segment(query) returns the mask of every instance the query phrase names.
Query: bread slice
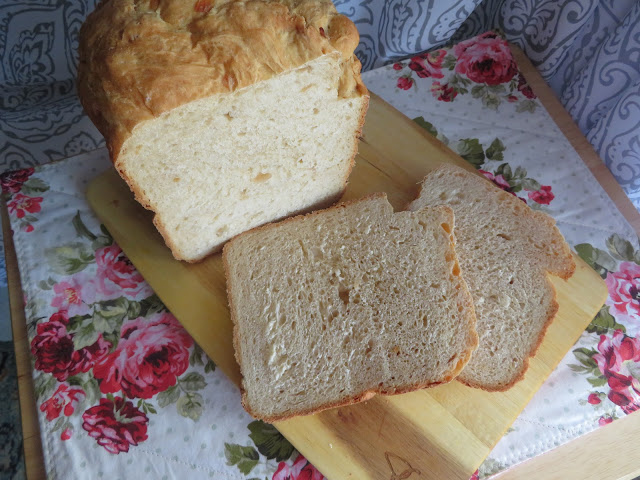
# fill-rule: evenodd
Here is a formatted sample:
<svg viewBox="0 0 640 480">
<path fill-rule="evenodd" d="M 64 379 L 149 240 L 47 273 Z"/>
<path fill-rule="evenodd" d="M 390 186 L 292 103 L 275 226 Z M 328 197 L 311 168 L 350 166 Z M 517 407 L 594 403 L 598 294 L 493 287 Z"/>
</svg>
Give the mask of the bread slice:
<svg viewBox="0 0 640 480">
<path fill-rule="evenodd" d="M 78 92 L 86 112 L 105 137 L 113 163 L 140 203 L 155 213 L 154 223 L 178 260 L 196 261 L 220 249 L 223 243 L 244 230 L 293 214 L 333 204 L 341 196 L 352 168 L 368 102 L 368 93 L 360 78 L 360 63 L 353 54 L 359 35 L 352 22 L 337 12 L 330 0 L 256 0 L 249 2 L 214 0 L 103 0 L 85 22 L 80 35 Z"/>
<path fill-rule="evenodd" d="M 376 394 L 391 395 L 449 382 L 461 371 L 477 344 L 472 301 L 459 269 L 454 249 L 453 213 L 446 207 L 395 213 L 383 193 L 259 228 L 241 235 L 225 245 L 223 252 L 231 314 L 234 325 L 235 352 L 243 377 L 242 405 L 254 416 L 270 422 L 365 400 Z"/>
<path fill-rule="evenodd" d="M 519 198 L 498 188 L 484 178 L 447 163 L 431 173 L 423 180 L 419 197 L 409 205 L 408 210 L 414 211 L 438 205 L 448 205 L 455 211 L 457 250 L 463 275 L 473 296 L 477 320 L 479 346 L 458 379 L 467 385 L 493 391 L 506 390 L 523 378 L 531 356 L 535 354 L 558 308 L 554 289 L 546 273 L 567 279 L 574 273 L 575 265 L 571 252 L 551 217 L 543 213 L 533 211 Z"/>
</svg>

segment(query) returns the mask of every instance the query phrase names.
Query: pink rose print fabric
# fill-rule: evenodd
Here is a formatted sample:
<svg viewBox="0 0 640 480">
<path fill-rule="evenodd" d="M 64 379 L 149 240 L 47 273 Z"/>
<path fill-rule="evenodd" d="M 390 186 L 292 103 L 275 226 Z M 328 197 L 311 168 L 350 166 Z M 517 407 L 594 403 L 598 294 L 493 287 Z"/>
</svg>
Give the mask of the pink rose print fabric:
<svg viewBox="0 0 640 480">
<path fill-rule="evenodd" d="M 323 480 L 324 476 L 300 454 L 291 466 L 284 462 L 280 462 L 277 469 L 272 478 L 272 480 Z"/>
<path fill-rule="evenodd" d="M 131 446 L 136 446 L 148 438 L 147 432 L 148 418 L 145 414 L 133 406 L 132 402 L 126 401 L 119 396 L 112 400 L 102 398 L 99 404 L 86 410 L 82 416 L 83 422 L 82 426 L 97 443 L 106 449 L 109 453 L 116 454 L 123 452 L 128 452 Z"/>
<path fill-rule="evenodd" d="M 485 83 L 489 85 L 497 85 L 509 82 L 517 72 L 517 68 L 507 42 L 492 32 L 487 32 L 479 36 L 457 44 L 454 48 L 454 53 L 457 58 L 455 72 L 466 76 L 475 83 Z"/>
<path fill-rule="evenodd" d="M 152 295 L 152 290 L 122 251 L 118 245 L 113 244 L 106 247 L 101 248 L 96 251 L 97 276 L 100 290 L 106 297 L 117 296 L 123 291 L 127 294 L 136 299 L 141 299 Z"/>
<path fill-rule="evenodd" d="M 11 201 L 7 205 L 10 214 L 15 215 L 18 219 L 24 218 L 27 213 L 36 213 L 41 211 L 41 203 L 44 197 L 30 197 L 19 193 L 14 195 Z"/>
<path fill-rule="evenodd" d="M 411 70 L 415 72 L 418 77 L 423 78 L 432 77 L 438 79 L 443 78 L 442 65 L 447 52 L 443 49 L 432 52 L 423 54 L 422 54 L 412 58 L 408 66 Z"/>
<path fill-rule="evenodd" d="M 83 273 L 79 273 L 57 283 L 53 287 L 54 296 L 51 301 L 51 306 L 63 312 L 68 315 L 81 315 L 87 313 L 90 309 L 89 304 L 93 303 L 96 298 L 94 284 L 91 278 Z"/>
<path fill-rule="evenodd" d="M 640 334 L 638 328 L 640 324 L 640 307 L 638 297 L 638 291 L 640 276 L 640 252 L 634 250 L 631 243 L 614 234 L 606 242 L 607 250 L 600 249 L 588 244 L 580 244 L 575 247 L 580 256 L 600 273 L 607 286 L 609 294 L 604 306 L 587 329 L 587 333 L 598 335 L 594 348 L 583 347 L 572 350 L 578 363 L 570 365 L 573 371 L 585 375 L 592 389 L 583 402 L 602 414 L 597 421 L 600 426 L 613 422 L 619 415 L 626 415 L 640 409 Z"/>
<path fill-rule="evenodd" d="M 629 337 L 623 334 L 621 330 L 616 330 L 611 338 L 603 334 L 598 345 L 598 353 L 593 356 L 602 374 L 607 380 L 607 384 L 609 388 L 608 398 L 615 404 L 621 407 L 624 413 L 630 413 L 640 408 L 640 382 L 638 378 L 640 363 L 640 339 Z"/>
<path fill-rule="evenodd" d="M 51 421 L 59 417 L 62 412 L 66 416 L 71 416 L 80 402 L 84 400 L 86 396 L 84 391 L 80 388 L 75 388 L 71 387 L 67 384 L 64 383 L 59 385 L 54 395 L 40 405 L 40 410 L 46 413 L 47 420 Z"/>
<path fill-rule="evenodd" d="M 622 262 L 617 272 L 608 272 L 605 280 L 609 293 L 609 297 L 605 303 L 611 307 L 612 313 L 618 318 L 635 323 L 640 320 L 640 266 L 632 262 Z"/>
<path fill-rule="evenodd" d="M 129 398 L 139 398 L 148 399 L 174 385 L 177 379 L 189 367 L 189 350 L 193 342 L 191 338 L 172 315 L 168 313 L 162 313 L 148 319 L 139 318 L 123 325 L 120 335 L 120 341 L 116 350 L 101 359 L 94 369 L 94 375 L 100 382 L 100 390 L 104 393 L 115 393 L 121 391 Z"/>
<path fill-rule="evenodd" d="M 24 183 L 28 181 L 30 176 L 36 171 L 33 167 L 20 170 L 2 173 L 0 176 L 0 186 L 3 193 L 12 194 L 19 193 Z"/>
<path fill-rule="evenodd" d="M 456 45 L 450 49 L 440 49 L 418 55 L 407 60 L 393 64 L 393 70 L 399 74 L 396 80 L 396 86 L 399 90 L 420 92 L 422 88 L 427 87 L 433 97 L 442 102 L 452 102 L 460 95 L 470 95 L 481 100 L 484 107 L 497 110 L 502 102 L 517 103 L 517 112 L 533 112 L 537 108 L 536 97 L 523 75 L 519 71 L 507 42 L 497 32 L 487 32 Z"/>
</svg>

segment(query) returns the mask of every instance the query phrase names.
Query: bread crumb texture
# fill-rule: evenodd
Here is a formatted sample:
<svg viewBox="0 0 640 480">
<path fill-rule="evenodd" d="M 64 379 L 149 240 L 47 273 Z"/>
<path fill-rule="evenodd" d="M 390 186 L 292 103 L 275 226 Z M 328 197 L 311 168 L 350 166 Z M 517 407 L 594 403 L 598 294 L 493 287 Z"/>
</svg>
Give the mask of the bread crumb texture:
<svg viewBox="0 0 640 480">
<path fill-rule="evenodd" d="M 243 404 L 252 415 L 270 421 L 356 402 L 378 394 L 393 394 L 448 382 L 457 375 L 477 344 L 472 301 L 458 266 L 454 246 L 452 211 L 446 207 L 429 208 L 416 212 L 395 213 L 383 194 L 246 232 L 225 245 L 224 256 L 232 318 L 234 322 L 236 355 L 243 375 Z"/>
<path fill-rule="evenodd" d="M 458 379 L 469 385 L 490 390 L 505 390 L 523 378 L 530 358 L 537 350 L 549 325 L 558 310 L 554 288 L 548 278 L 547 273 L 567 279 L 574 273 L 575 265 L 570 249 L 550 216 L 530 209 L 522 200 L 496 187 L 487 180 L 453 165 L 444 165 L 426 177 L 422 184 L 420 195 L 407 209 L 417 211 L 428 206 L 447 205 L 453 209 L 456 221 L 457 250 L 463 275 L 471 291 L 476 311 L 479 346 Z"/>
</svg>

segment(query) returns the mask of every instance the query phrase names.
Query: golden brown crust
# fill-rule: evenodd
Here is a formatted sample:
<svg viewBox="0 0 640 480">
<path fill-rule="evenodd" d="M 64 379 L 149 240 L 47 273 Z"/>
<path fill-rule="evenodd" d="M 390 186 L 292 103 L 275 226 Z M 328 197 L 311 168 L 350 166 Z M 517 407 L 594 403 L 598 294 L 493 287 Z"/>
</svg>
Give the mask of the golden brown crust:
<svg viewBox="0 0 640 480">
<path fill-rule="evenodd" d="M 86 112 L 105 138 L 113 163 L 117 160 L 121 147 L 137 124 L 191 101 L 217 94 L 229 93 L 298 67 L 324 54 L 339 51 L 343 59 L 343 72 L 339 87 L 340 97 L 367 96 L 367 91 L 360 77 L 360 63 L 353 54 L 359 38 L 355 24 L 337 13 L 331 0 L 103 0 L 89 16 L 80 30 L 78 77 L 78 93 Z"/>
<path fill-rule="evenodd" d="M 463 278 L 459 278 L 466 291 L 464 299 L 467 322 L 472 324 L 466 348 L 467 349 L 459 354 L 455 366 L 438 382 L 412 384 L 389 391 L 377 389 L 366 390 L 354 396 L 350 396 L 335 402 L 330 402 L 313 408 L 300 410 L 283 415 L 267 416 L 262 416 L 252 410 L 247 400 L 244 385 L 240 385 L 242 405 L 250 415 L 269 423 L 286 420 L 295 417 L 313 414 L 330 409 L 347 406 L 371 399 L 376 395 L 382 395 L 387 396 L 406 393 L 449 383 L 457 377 L 471 358 L 473 352 L 478 344 L 478 336 L 475 330 L 475 317 L 473 301 Z M 227 291 L 231 320 L 233 324 L 233 341 L 235 356 L 242 373 L 242 355 L 240 345 L 238 327 L 233 306 L 235 302 L 229 280 L 231 276 L 227 255 L 233 239 L 224 245 L 222 256 L 224 272 L 227 279 Z M 279 225 L 300 220 L 305 217 L 319 215 L 320 210 L 309 213 L 288 218 L 278 223 L 271 223 L 254 228 L 235 237 L 237 239 L 252 232 L 275 228 Z M 386 192 L 378 192 L 370 194 L 358 199 L 354 199 L 339 203 L 326 210 L 344 208 L 352 204 L 374 198 L 387 198 Z M 454 260 L 457 265 L 457 256 L 455 252 L 455 237 L 452 237 L 451 246 L 454 251 Z M 453 210 L 447 206 L 440 207 L 449 211 L 453 220 Z"/>
</svg>

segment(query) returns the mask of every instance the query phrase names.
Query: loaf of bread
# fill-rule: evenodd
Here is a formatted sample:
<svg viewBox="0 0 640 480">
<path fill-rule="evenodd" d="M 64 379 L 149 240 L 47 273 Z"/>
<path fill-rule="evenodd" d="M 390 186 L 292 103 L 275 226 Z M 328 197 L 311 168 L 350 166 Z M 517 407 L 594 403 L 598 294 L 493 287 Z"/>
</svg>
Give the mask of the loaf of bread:
<svg viewBox="0 0 640 480">
<path fill-rule="evenodd" d="M 548 273 L 567 279 L 574 273 L 575 265 L 571 252 L 551 217 L 541 212 L 535 212 L 517 197 L 498 188 L 480 176 L 451 165 L 444 165 L 428 175 L 423 181 L 419 197 L 407 208 L 414 211 L 438 205 L 448 205 L 454 210 L 456 225 L 457 252 L 463 274 L 471 292 L 476 310 L 479 346 L 458 379 L 467 385 L 493 391 L 506 390 L 523 378 L 531 356 L 535 354 L 558 308 L 555 298 L 555 290 L 548 278 Z"/>
<path fill-rule="evenodd" d="M 365 400 L 376 394 L 390 395 L 449 382 L 461 371 L 477 344 L 472 300 L 460 272 L 454 248 L 453 215 L 449 207 L 428 208 L 415 213 L 405 212 L 395 213 L 382 193 L 359 200 L 261 227 L 238 236 L 225 245 L 223 252 L 231 314 L 234 325 L 234 347 L 243 377 L 243 405 L 254 416 L 270 422 Z"/>
<path fill-rule="evenodd" d="M 154 222 L 176 258 L 193 262 L 221 248 L 225 241 L 243 231 L 289 215 L 329 205 L 339 199 L 351 170 L 368 102 L 368 93 L 360 78 L 360 64 L 353 53 L 360 37 L 352 21 L 337 13 L 330 0 L 103 0 L 82 26 L 79 43 L 78 92 L 86 112 L 103 135 L 115 166 L 141 204 L 155 213 Z"/>
</svg>

